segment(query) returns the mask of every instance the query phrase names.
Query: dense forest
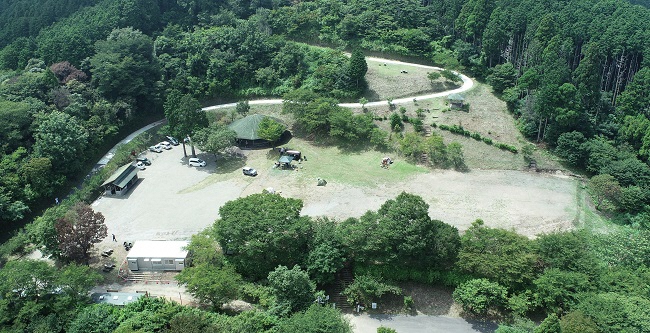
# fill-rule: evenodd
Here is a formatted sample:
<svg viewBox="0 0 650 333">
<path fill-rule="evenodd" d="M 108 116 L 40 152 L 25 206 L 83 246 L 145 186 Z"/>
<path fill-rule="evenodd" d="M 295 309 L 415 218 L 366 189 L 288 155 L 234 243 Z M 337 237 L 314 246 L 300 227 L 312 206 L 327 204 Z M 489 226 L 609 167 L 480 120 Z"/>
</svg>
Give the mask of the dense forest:
<svg viewBox="0 0 650 333">
<path fill-rule="evenodd" d="M 507 102 L 521 132 L 531 141 L 561 157 L 568 167 L 586 175 L 598 209 L 631 232 L 613 242 L 573 233 L 563 234 L 553 243 L 588 242 L 599 260 L 576 267 L 570 260 L 546 258 L 559 248 L 523 240 L 510 240 L 514 247 L 528 251 L 508 279 L 468 264 L 477 255 L 458 250 L 460 272 L 480 280 L 455 279 L 448 284 L 461 287 L 456 295 L 459 302 L 472 299 L 471 292 L 490 291 L 495 304 L 469 305 L 465 310 L 482 314 L 492 311 L 521 315 L 540 310 L 557 322 L 538 332 L 577 331 L 577 327 L 562 323 L 565 317 L 593 332 L 648 331 L 641 309 L 648 301 L 648 294 L 640 286 L 647 278 L 647 235 L 650 222 L 650 17 L 647 1 L 597 0 L 564 1 L 408 0 L 225 1 L 187 0 L 16 1 L 0 0 L 0 224 L 3 229 L 13 223 L 24 224 L 35 218 L 3 254 L 14 252 L 27 242 L 45 246 L 53 255 L 59 255 L 52 236 L 54 221 L 66 214 L 67 206 L 55 207 L 36 217 L 59 196 L 69 192 L 87 173 L 98 156 L 119 139 L 119 132 L 162 115 L 177 95 L 193 102 L 235 101 L 267 96 L 298 96 L 332 106 L 338 100 L 357 100 L 364 88 L 359 76 L 366 73 L 353 66 L 343 50 L 411 59 L 467 73 L 492 85 L 494 93 Z M 52 317 L 59 307 L 84 303 L 71 296 L 60 303 L 17 311 L 15 318 L 3 318 L 2 324 L 23 329 L 33 312 L 55 322 L 61 332 L 72 326 L 74 314 Z M 624 246 L 626 236 L 639 252 L 605 253 L 604 244 Z M 607 310 L 630 311 L 620 316 L 639 316 L 639 324 L 623 324 L 620 318 L 605 317 Z M 214 323 L 231 319 L 190 312 L 178 320 L 191 321 L 194 316 L 204 316 Z M 478 225 L 467 234 L 501 233 Z M 236 270 L 247 278 L 267 277 L 268 271 L 248 274 L 240 268 Z M 369 256 L 378 256 L 357 241 L 348 240 Z M 0 273 L 27 269 L 17 264 L 9 264 Z M 66 271 L 42 271 L 54 281 Z M 480 253 L 480 246 L 463 239 L 458 241 Z M 93 195 L 85 192 L 74 198 L 87 201 Z M 550 290 L 561 280 L 567 290 Z M 414 273 L 405 280 L 427 280 Z M 96 316 L 118 310 L 97 309 Z M 318 315 L 305 310 L 302 320 Z M 385 273 L 387 279 L 400 279 L 395 273 Z M 124 318 L 129 309 L 110 318 Z M 170 305 L 145 304 L 157 309 Z M 372 140 L 371 128 L 363 135 Z M 261 324 L 259 331 L 272 328 Z"/>
</svg>

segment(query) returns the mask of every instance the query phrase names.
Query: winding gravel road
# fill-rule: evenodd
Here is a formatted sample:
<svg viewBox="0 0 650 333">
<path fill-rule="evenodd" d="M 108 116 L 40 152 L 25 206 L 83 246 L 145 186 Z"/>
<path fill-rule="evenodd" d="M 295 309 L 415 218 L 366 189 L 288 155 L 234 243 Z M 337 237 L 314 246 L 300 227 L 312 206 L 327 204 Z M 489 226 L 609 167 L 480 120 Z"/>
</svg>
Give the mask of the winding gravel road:
<svg viewBox="0 0 650 333">
<path fill-rule="evenodd" d="M 453 73 L 462 79 L 463 85 L 456 89 L 431 94 L 407 97 L 393 100 L 392 102 L 396 104 L 411 102 L 413 99 L 424 100 L 447 96 L 451 94 L 464 92 L 469 90 L 473 87 L 474 83 L 470 78 L 460 73 L 454 71 Z M 366 57 L 367 61 L 377 62 L 389 64 L 394 64 L 441 71 L 444 68 L 403 62 L 395 60 L 371 57 Z M 248 101 L 250 105 L 263 105 L 282 104 L 283 100 L 281 99 L 264 99 Z M 237 103 L 230 103 L 226 104 L 223 104 L 205 107 L 201 110 L 207 111 L 224 108 L 235 107 Z M 363 106 L 359 103 L 340 103 L 339 106 L 351 108 L 358 108 Z M 387 100 L 368 102 L 364 106 L 378 106 L 387 104 Z"/>
</svg>

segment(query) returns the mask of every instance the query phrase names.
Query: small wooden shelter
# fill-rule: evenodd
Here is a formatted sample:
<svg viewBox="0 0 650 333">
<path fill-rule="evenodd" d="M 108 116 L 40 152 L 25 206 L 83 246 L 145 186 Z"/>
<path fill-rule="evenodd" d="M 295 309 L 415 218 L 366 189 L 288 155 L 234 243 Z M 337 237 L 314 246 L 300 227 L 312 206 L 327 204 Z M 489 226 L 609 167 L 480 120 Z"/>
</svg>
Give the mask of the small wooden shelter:
<svg viewBox="0 0 650 333">
<path fill-rule="evenodd" d="M 137 174 L 138 170 L 136 166 L 131 164 L 128 164 L 121 167 L 114 172 L 102 185 L 105 191 L 105 195 L 123 195 L 137 182 L 138 178 Z"/>
<path fill-rule="evenodd" d="M 459 94 L 450 94 L 447 98 L 448 102 L 449 101 L 451 109 L 452 108 L 463 109 L 465 99 L 463 95 Z"/>
</svg>

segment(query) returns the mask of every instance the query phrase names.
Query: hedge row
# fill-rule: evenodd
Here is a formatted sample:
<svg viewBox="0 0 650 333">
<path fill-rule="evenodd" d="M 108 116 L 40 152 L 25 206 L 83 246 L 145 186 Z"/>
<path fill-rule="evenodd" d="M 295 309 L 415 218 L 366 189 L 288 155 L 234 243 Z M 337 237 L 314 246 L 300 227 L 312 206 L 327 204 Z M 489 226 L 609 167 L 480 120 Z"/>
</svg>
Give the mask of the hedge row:
<svg viewBox="0 0 650 333">
<path fill-rule="evenodd" d="M 489 145 L 493 145 L 500 149 L 509 151 L 516 154 L 518 153 L 518 149 L 515 146 L 503 143 L 495 142 L 490 138 L 481 136 L 481 134 L 477 132 L 471 132 L 458 125 L 450 125 L 452 126 L 442 124 L 438 125 L 435 123 L 431 123 L 432 127 L 437 128 L 468 137 L 478 141 L 481 141 Z"/>
</svg>

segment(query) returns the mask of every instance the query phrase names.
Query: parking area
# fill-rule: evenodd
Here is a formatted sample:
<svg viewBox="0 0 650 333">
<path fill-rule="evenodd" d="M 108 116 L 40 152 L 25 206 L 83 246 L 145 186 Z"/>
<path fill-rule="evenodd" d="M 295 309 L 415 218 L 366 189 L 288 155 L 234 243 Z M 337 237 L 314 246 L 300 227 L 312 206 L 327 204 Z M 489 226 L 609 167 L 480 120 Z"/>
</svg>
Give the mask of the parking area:
<svg viewBox="0 0 650 333">
<path fill-rule="evenodd" d="M 207 165 L 202 168 L 188 166 L 188 158 L 184 158 L 182 146 L 175 146 L 170 150 L 166 150 L 160 153 L 148 152 L 142 154 L 150 159 L 153 164 L 138 172 L 139 181 L 125 196 L 102 196 L 92 204 L 94 209 L 105 215 L 109 236 L 105 242 L 112 241 L 110 235 L 115 234 L 119 244 L 125 241 L 165 239 L 170 240 L 182 240 L 210 225 L 217 218 L 219 207 L 227 201 L 238 197 L 241 192 L 241 186 L 236 179 L 186 193 L 182 191 L 205 179 L 214 168 L 214 159 L 205 158 Z"/>
</svg>

